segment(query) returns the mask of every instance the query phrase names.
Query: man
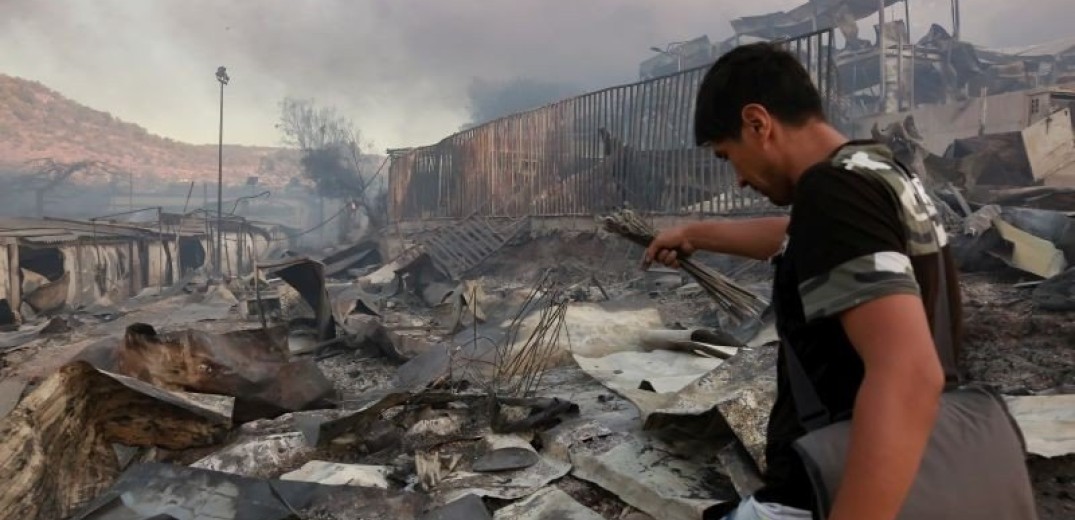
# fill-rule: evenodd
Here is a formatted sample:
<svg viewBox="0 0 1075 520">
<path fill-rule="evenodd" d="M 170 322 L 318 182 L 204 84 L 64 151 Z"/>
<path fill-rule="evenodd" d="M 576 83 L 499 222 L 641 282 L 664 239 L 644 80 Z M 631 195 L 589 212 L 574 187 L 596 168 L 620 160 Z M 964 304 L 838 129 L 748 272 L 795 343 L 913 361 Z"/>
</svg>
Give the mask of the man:
<svg viewBox="0 0 1075 520">
<path fill-rule="evenodd" d="M 835 520 L 890 520 L 896 517 L 912 484 L 935 419 L 946 378 L 930 332 L 927 310 L 943 290 L 948 295 L 953 344 L 958 344 L 960 315 L 958 277 L 946 247 L 946 235 L 934 218 L 936 212 L 918 183 L 894 161 L 888 149 L 874 142 L 851 142 L 827 122 L 819 93 L 796 58 L 770 43 L 741 46 L 722 57 L 705 76 L 699 91 L 695 119 L 695 140 L 735 167 L 740 185 L 762 193 L 778 206 L 792 206 L 790 216 L 699 222 L 662 232 L 645 252 L 644 265 L 658 262 L 678 268 L 678 259 L 699 249 L 772 261 L 776 265 L 773 297 L 779 335 L 796 352 L 824 404 L 836 419 L 851 417 L 851 437 L 844 475 L 829 518 Z M 790 391 L 784 353 L 778 362 L 778 394 L 768 425 L 766 485 L 726 519 L 809 519 L 815 504 L 811 484 L 791 443 L 804 434 Z M 943 255 L 948 287 L 939 287 L 937 254 Z"/>
</svg>

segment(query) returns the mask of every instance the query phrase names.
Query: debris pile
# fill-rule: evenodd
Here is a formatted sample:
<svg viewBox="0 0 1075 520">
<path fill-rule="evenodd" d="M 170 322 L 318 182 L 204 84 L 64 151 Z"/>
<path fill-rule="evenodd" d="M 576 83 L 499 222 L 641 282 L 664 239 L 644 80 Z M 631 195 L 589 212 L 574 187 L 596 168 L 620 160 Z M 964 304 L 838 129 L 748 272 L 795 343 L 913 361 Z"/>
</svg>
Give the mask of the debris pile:
<svg viewBox="0 0 1075 520">
<path fill-rule="evenodd" d="M 1075 187 L 1075 152 L 1075 136 L 1072 132 L 1071 109 L 1063 108 L 1032 124 L 1021 133 L 990 135 L 953 141 L 944 157 L 928 152 L 912 115 L 880 132 L 875 126 L 874 137 L 890 146 L 905 164 L 914 165 L 933 194 L 938 207 L 946 218 L 961 269 L 966 272 L 990 272 L 1007 265 L 1031 277 L 1022 287 L 1035 288 L 1033 299 L 1039 309 L 1057 311 L 1072 308 L 1072 269 L 1075 264 Z"/>
<path fill-rule="evenodd" d="M 367 252 L 370 242 L 319 255 L 263 259 L 254 274 L 223 285 L 197 275 L 172 288 L 110 306 L 40 317 L 8 335 L 0 388 L 0 478 L 12 484 L 0 491 L 0 518 L 492 518 L 643 518 L 696 519 L 728 509 L 762 485 L 767 416 L 776 392 L 776 338 L 770 313 L 740 315 L 714 300 L 705 285 L 672 270 L 636 272 L 641 246 L 598 231 L 536 235 L 512 222 L 497 249 L 444 265 L 453 246 L 442 236 L 434 249 L 419 236 L 396 256 Z M 1056 210 L 979 203 L 972 198 L 970 214 L 954 206 L 953 235 L 965 264 L 978 266 L 968 277 L 968 362 L 975 380 L 991 381 L 1014 342 L 983 338 L 983 324 L 1013 306 L 983 292 L 1011 279 L 1006 296 L 1057 324 L 1070 315 L 1071 218 Z M 1038 331 L 1058 357 L 1024 386 L 1001 380 L 1036 466 L 1055 473 L 1075 451 L 1071 416 L 1071 349 L 1059 347 L 1069 340 Z M 705 272 L 719 273 L 752 301 L 765 301 L 765 264 L 697 254 L 691 258 Z M 479 222 L 470 220 L 465 235 L 474 240 Z M 957 192 L 933 189 L 940 201 Z"/>
</svg>

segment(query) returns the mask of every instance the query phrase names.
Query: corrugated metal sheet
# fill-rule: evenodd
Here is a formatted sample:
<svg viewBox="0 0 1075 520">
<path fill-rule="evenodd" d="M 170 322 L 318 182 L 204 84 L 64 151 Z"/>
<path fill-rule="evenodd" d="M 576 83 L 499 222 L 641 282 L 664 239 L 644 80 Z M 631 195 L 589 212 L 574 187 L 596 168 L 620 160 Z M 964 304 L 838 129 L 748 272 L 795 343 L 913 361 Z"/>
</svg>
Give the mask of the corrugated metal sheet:
<svg viewBox="0 0 1075 520">
<path fill-rule="evenodd" d="M 787 12 L 782 11 L 758 16 L 750 16 L 732 20 L 731 24 L 736 34 L 775 38 L 797 35 L 816 30 L 835 27 L 849 19 L 860 20 L 878 12 L 880 4 L 878 0 L 810 0 L 805 3 Z M 902 0 L 883 0 L 886 8 Z"/>
<path fill-rule="evenodd" d="M 47 245 L 81 242 L 109 243 L 139 240 L 157 241 L 162 240 L 173 241 L 178 237 L 201 237 L 216 231 L 216 220 L 190 216 L 181 218 L 177 215 L 163 214 L 162 224 L 157 221 L 128 224 L 57 219 L 0 218 L 0 239 L 12 239 L 24 244 Z M 252 238 L 259 237 L 264 241 L 272 239 L 273 235 L 266 227 L 234 218 L 228 218 L 223 221 L 223 228 L 226 235 L 248 235 Z"/>
<path fill-rule="evenodd" d="M 155 239 L 160 235 L 156 232 L 138 226 L 60 219 L 44 219 L 4 218 L 0 221 L 0 237 L 17 239 L 22 242 L 51 245 L 82 240 L 113 241 L 126 241 L 134 239 L 147 238 Z"/>
<path fill-rule="evenodd" d="M 983 48 L 982 50 L 989 52 L 1013 56 L 1028 57 L 1050 57 L 1068 54 L 1075 52 L 1075 36 L 1071 36 L 1043 43 L 1021 47 L 998 49 L 993 49 Z"/>
<path fill-rule="evenodd" d="M 179 234 L 183 236 L 199 236 L 214 233 L 219 222 L 214 216 L 206 217 L 204 213 L 189 215 L 185 215 L 169 213 L 162 213 L 161 218 L 166 233 Z M 225 234 L 232 233 L 256 233 L 268 239 L 271 235 L 269 228 L 275 224 L 266 224 L 253 221 L 237 216 L 225 216 L 220 224 Z M 142 224 L 147 227 L 157 226 L 157 221 L 153 221 Z"/>
<path fill-rule="evenodd" d="M 692 126 L 696 92 L 707 69 L 703 67 L 638 83 L 613 87 L 562 101 L 532 111 L 515 114 L 450 136 L 434 146 L 390 151 L 389 202 L 392 221 L 444 218 L 458 219 L 473 215 L 518 217 L 530 215 L 590 215 L 629 205 L 637 211 L 666 214 L 756 212 L 774 209 L 754 193 L 738 189 L 733 171 L 707 151 L 694 146 Z M 784 42 L 801 59 L 830 103 L 834 89 L 833 32 L 829 29 Z"/>
</svg>

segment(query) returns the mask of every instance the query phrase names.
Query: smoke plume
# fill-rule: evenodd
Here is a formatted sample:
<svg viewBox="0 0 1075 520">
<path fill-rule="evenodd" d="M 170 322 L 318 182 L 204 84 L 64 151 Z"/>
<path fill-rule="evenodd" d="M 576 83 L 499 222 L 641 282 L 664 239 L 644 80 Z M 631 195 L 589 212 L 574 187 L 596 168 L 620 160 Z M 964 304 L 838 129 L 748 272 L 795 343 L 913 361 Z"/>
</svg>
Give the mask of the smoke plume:
<svg viewBox="0 0 1075 520">
<path fill-rule="evenodd" d="M 729 19 L 794 8 L 804 0 L 759 0 L 752 2 L 718 2 L 711 0 L 592 0 L 584 2 L 521 0 L 494 2 L 486 0 L 307 0 L 143 0 L 11 0 L 0 3 L 0 72 L 38 80 L 83 103 L 144 126 L 151 131 L 188 142 L 211 143 L 216 139 L 219 86 L 212 75 L 219 65 L 227 66 L 232 81 L 225 89 L 225 141 L 248 144 L 277 145 L 276 102 L 285 97 L 311 98 L 340 107 L 379 148 L 434 143 L 466 122 L 498 114 L 516 102 L 494 88 L 488 94 L 501 101 L 473 103 L 474 85 L 509 85 L 524 77 L 546 86 L 568 85 L 564 92 L 595 89 L 635 80 L 640 62 L 652 55 L 648 48 L 707 34 L 715 42 L 731 35 Z M 983 45 L 1006 46 L 1034 43 L 1070 35 L 1070 0 L 1030 0 L 1019 2 L 964 1 L 963 38 Z M 913 31 L 919 35 L 934 21 L 949 25 L 949 0 L 911 1 Z M 537 90 L 518 106 L 544 102 L 556 89 Z"/>
</svg>

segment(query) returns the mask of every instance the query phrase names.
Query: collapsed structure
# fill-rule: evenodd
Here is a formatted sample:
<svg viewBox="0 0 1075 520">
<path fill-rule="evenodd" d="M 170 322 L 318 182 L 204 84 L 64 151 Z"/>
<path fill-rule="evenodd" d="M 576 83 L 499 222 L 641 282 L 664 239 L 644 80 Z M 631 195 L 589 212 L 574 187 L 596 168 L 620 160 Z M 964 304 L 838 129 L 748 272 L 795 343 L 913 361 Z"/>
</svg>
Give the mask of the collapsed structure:
<svg viewBox="0 0 1075 520">
<path fill-rule="evenodd" d="M 148 289 L 176 285 L 185 274 L 206 267 L 218 232 L 224 236 L 223 272 L 230 276 L 251 274 L 256 259 L 267 250 L 274 239 L 272 231 L 239 219 L 225 219 L 219 229 L 216 219 L 161 214 L 157 223 L 141 225 L 106 222 L 47 219 L 43 220 L 6 218 L 0 224 L 0 234 L 5 250 L 0 263 L 0 322 L 10 325 L 20 323 L 26 314 L 33 315 L 54 312 L 66 306 L 77 308 L 104 302 L 119 302 Z"/>
<path fill-rule="evenodd" d="M 427 147 L 390 150 L 389 225 L 326 251 L 300 247 L 302 236 L 280 224 L 161 212 L 153 223 L 15 219 L 1 226 L 0 281 L 11 331 L 0 334 L 0 481 L 0 518 L 450 518 L 699 519 L 758 489 L 765 461 L 766 417 L 775 397 L 776 338 L 770 314 L 736 313 L 710 300 L 705 290 L 718 285 L 752 303 L 767 301 L 769 273 L 765 264 L 696 254 L 699 272 L 723 272 L 696 283 L 669 269 L 636 272 L 640 246 L 605 233 L 593 218 L 629 209 L 654 228 L 709 215 L 726 217 L 781 212 L 758 196 L 735 189 L 734 173 L 694 145 L 691 130 L 694 93 L 710 61 L 735 42 L 777 38 L 805 63 L 834 117 L 850 134 L 884 141 L 921 173 L 943 214 L 964 278 L 968 376 L 1001 388 L 1024 434 L 1042 519 L 1068 518 L 1075 437 L 1073 395 L 1075 284 L 1075 137 L 1072 132 L 1069 50 L 987 51 L 959 41 L 958 14 L 951 33 L 935 26 L 921 42 L 909 43 L 909 26 L 882 18 L 895 1 L 813 0 L 793 11 L 733 21 L 736 37 L 717 46 L 695 39 L 670 70 L 644 66 L 644 81 L 602 90 L 468 129 Z M 857 21 L 879 15 L 876 44 L 857 37 Z M 209 263 L 218 234 L 226 245 L 221 266 Z"/>
</svg>

